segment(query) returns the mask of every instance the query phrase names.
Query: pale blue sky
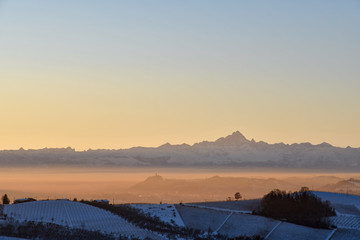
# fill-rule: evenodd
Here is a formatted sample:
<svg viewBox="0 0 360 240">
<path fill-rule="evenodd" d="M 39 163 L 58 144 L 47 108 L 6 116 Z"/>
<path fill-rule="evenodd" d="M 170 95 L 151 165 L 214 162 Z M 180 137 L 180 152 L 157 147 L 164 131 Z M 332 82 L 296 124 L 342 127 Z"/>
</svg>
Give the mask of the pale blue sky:
<svg viewBox="0 0 360 240">
<path fill-rule="evenodd" d="M 1 106 L 0 148 L 59 147 L 69 145 L 80 149 L 104 147 L 127 147 L 137 145 L 155 146 L 167 141 L 174 143 L 191 143 L 207 139 L 211 140 L 238 130 L 250 138 L 272 142 L 294 142 L 309 141 L 316 143 L 327 141 L 335 145 L 360 147 L 360 94 L 360 1 L 108 1 L 40 1 L 0 0 L 0 60 Z"/>
</svg>

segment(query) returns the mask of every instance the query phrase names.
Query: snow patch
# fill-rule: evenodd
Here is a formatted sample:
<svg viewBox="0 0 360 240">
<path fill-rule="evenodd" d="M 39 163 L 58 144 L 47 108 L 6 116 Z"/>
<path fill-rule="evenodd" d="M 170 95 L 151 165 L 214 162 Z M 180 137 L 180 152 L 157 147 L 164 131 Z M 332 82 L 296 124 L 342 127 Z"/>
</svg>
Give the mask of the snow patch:
<svg viewBox="0 0 360 240">
<path fill-rule="evenodd" d="M 184 223 L 180 215 L 174 205 L 175 204 L 133 204 L 130 206 L 141 210 L 146 214 L 149 214 L 154 217 L 159 217 L 160 220 L 164 222 L 168 223 L 172 225 L 176 225 L 181 227 L 185 227 Z"/>
</svg>

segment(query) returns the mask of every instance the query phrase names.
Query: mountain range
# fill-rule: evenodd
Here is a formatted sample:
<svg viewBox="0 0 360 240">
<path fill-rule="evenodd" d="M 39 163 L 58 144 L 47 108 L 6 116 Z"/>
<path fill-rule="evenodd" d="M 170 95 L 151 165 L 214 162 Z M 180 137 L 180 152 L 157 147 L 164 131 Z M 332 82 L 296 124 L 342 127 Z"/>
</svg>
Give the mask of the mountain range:
<svg viewBox="0 0 360 240">
<path fill-rule="evenodd" d="M 136 147 L 128 149 L 110 150 L 99 149 L 99 150 L 76 151 L 71 148 L 47 148 L 36 150 L 4 150 L 0 151 L 0 162 L 1 166 L 87 166 L 100 166 L 104 167 L 108 166 L 131 167 L 183 167 L 214 168 L 221 167 L 234 169 L 251 168 L 290 169 L 302 169 L 306 170 L 311 169 L 319 171 L 360 171 L 360 148 L 346 148 L 336 147 L 326 143 L 315 145 L 308 143 L 301 143 L 287 144 L 281 143 L 271 144 L 261 141 L 249 140 L 242 135 L 238 130 L 229 136 L 220 138 L 213 142 L 205 141 L 191 145 L 186 144 L 176 145 L 172 145 L 168 143 L 155 148 L 145 147 Z"/>
</svg>

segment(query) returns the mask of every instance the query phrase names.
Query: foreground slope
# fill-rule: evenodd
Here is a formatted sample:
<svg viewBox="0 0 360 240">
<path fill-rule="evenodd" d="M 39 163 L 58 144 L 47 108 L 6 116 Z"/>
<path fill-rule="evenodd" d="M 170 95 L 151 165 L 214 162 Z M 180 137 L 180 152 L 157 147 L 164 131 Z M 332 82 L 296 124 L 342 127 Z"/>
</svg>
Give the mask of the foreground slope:
<svg viewBox="0 0 360 240">
<path fill-rule="evenodd" d="M 182 226 L 199 230 L 212 235 L 220 234 L 233 238 L 239 236 L 258 236 L 265 239 L 278 240 L 288 239 L 297 240 L 313 239 L 318 240 L 351 240 L 360 239 L 360 196 L 322 192 L 314 192 L 320 199 L 329 201 L 336 210 L 337 216 L 328 218 L 336 228 L 328 229 L 318 229 L 289 223 L 283 220 L 277 220 L 251 214 L 252 210 L 258 206 L 260 200 L 196 203 L 175 205 L 171 204 L 137 204 L 132 206 L 175 226 Z M 9 220 L 47 222 L 69 227 L 100 231 L 114 235 L 134 236 L 142 240 L 148 237 L 155 239 L 161 239 L 162 237 L 133 225 L 119 216 L 93 206 L 66 200 L 55 200 L 51 201 L 41 201 L 9 205 L 4 206 L 4 212 Z"/>
<path fill-rule="evenodd" d="M 122 218 L 107 211 L 88 205 L 76 202 L 65 200 L 53 200 L 49 201 L 39 201 L 8 205 L 4 205 L 4 213 L 7 217 L 21 222 L 22 221 L 47 222 L 69 227 L 100 231 L 105 233 L 137 237 L 141 239 L 148 237 L 155 239 L 159 239 L 159 237 L 145 230 L 139 228 L 128 222 Z"/>
<path fill-rule="evenodd" d="M 188 205 L 188 204 L 176 206 L 186 226 L 190 228 L 199 229 L 205 231 L 209 231 L 214 234 L 218 233 L 233 238 L 240 236 L 249 236 L 247 237 L 258 236 L 266 239 L 281 240 L 285 239 L 300 240 L 310 239 L 321 240 L 327 240 L 334 233 L 333 230 L 327 229 L 317 229 L 284 222 L 261 216 L 252 215 L 248 213 L 250 209 L 249 204 L 254 204 L 256 201 L 244 201 L 245 203 L 242 207 L 243 210 L 235 209 L 235 206 L 242 206 L 241 201 L 237 202 L 218 202 L 220 203 L 213 202 L 208 204 L 200 203 Z"/>
<path fill-rule="evenodd" d="M 308 239 L 317 240 L 326 240 L 331 236 L 333 232 L 332 230 L 312 228 L 294 224 L 283 222 L 282 222 L 270 233 L 266 239 L 271 240 L 288 240 L 291 235 L 291 240 L 310 240 Z"/>
<path fill-rule="evenodd" d="M 181 217 L 174 204 L 131 204 L 130 206 L 137 209 L 140 209 L 143 213 L 148 214 L 153 217 L 159 217 L 161 221 L 174 225 L 181 227 L 185 227 L 184 223 Z"/>
<path fill-rule="evenodd" d="M 264 217 L 247 214 L 233 213 L 226 222 L 219 230 L 218 233 L 231 237 L 242 236 L 240 235 L 249 236 L 258 235 L 264 238 L 279 222 L 279 221 Z"/>
</svg>

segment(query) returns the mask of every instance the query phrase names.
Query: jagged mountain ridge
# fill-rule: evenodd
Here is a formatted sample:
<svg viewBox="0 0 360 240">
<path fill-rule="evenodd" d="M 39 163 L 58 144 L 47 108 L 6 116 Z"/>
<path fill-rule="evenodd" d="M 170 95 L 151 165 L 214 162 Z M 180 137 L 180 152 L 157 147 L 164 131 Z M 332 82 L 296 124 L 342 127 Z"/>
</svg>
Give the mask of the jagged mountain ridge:
<svg viewBox="0 0 360 240">
<path fill-rule="evenodd" d="M 174 145 L 167 143 L 156 148 L 142 147 L 136 147 L 128 149 L 110 150 L 90 150 L 78 152 L 71 148 L 53 149 L 48 148 L 37 150 L 6 150 L 0 151 L 0 164 L 3 166 L 36 166 L 40 165 L 51 166 L 55 165 L 76 166 L 118 166 L 141 167 L 201 167 L 260 168 L 286 168 L 305 169 L 328 170 L 349 170 L 356 171 L 360 170 L 360 148 L 345 148 L 335 147 L 327 143 L 316 145 L 309 143 L 296 143 L 291 145 L 282 143 L 271 144 L 261 141 L 248 140 L 244 135 L 238 131 L 226 137 L 220 138 L 213 142 L 205 141 L 191 145 L 186 144 Z"/>
</svg>

